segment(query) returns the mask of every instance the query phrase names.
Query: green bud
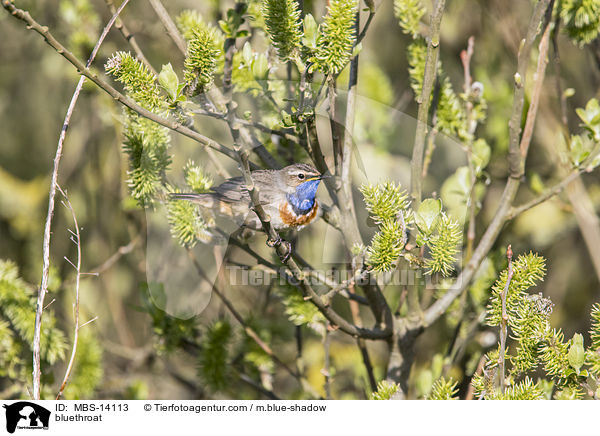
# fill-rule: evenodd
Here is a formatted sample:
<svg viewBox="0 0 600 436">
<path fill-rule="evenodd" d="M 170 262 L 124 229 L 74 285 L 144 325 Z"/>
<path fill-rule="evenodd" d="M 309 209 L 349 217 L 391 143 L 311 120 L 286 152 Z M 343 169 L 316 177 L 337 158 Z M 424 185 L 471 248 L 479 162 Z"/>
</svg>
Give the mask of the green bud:
<svg viewBox="0 0 600 436">
<path fill-rule="evenodd" d="M 491 154 L 491 150 L 489 146 L 484 139 L 479 138 L 473 143 L 472 148 L 472 159 L 476 174 L 480 173 L 487 165 L 489 162 Z"/>
<path fill-rule="evenodd" d="M 515 83 L 518 87 L 522 86 L 522 80 L 521 76 L 518 72 L 514 74 L 514 79 Z"/>
<path fill-rule="evenodd" d="M 169 63 L 162 66 L 162 69 L 158 76 L 158 82 L 161 87 L 169 96 L 173 100 L 177 99 L 179 81 L 177 76 L 173 69 L 172 65 Z"/>
<path fill-rule="evenodd" d="M 269 72 L 269 67 L 267 57 L 263 54 L 259 54 L 255 60 L 252 65 L 252 72 L 256 80 L 267 80 Z"/>
<path fill-rule="evenodd" d="M 252 49 L 250 43 L 247 41 L 244 45 L 242 51 L 242 57 L 246 65 L 251 65 L 252 63 L 253 54 L 252 53 Z"/>
<path fill-rule="evenodd" d="M 421 232 L 427 235 L 431 234 L 435 229 L 438 220 L 440 216 L 442 204 L 440 199 L 425 199 L 420 205 L 418 210 L 415 215 L 415 223 Z"/>
<path fill-rule="evenodd" d="M 577 374 L 579 374 L 580 370 L 584 363 L 585 359 L 585 352 L 583 340 L 583 336 L 580 334 L 575 334 L 572 339 L 572 343 L 569 349 L 568 354 L 568 360 L 570 365 L 576 370 Z"/>
<path fill-rule="evenodd" d="M 318 26 L 313 16 L 309 13 L 305 15 L 304 22 L 304 35 L 302 41 L 305 46 L 312 49 L 316 49 L 316 44 L 318 32 Z"/>
</svg>

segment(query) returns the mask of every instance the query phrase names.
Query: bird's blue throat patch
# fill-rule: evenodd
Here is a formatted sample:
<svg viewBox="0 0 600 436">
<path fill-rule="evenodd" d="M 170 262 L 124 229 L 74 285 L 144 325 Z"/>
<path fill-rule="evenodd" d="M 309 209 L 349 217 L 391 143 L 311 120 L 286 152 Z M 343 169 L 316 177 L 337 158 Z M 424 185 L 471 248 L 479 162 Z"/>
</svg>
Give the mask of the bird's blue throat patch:
<svg viewBox="0 0 600 436">
<path fill-rule="evenodd" d="M 320 181 L 321 180 L 311 180 L 303 183 L 298 186 L 295 193 L 289 194 L 286 196 L 288 201 L 292 207 L 293 211 L 298 215 L 303 215 L 309 212 L 314 206 L 316 194 Z"/>
</svg>

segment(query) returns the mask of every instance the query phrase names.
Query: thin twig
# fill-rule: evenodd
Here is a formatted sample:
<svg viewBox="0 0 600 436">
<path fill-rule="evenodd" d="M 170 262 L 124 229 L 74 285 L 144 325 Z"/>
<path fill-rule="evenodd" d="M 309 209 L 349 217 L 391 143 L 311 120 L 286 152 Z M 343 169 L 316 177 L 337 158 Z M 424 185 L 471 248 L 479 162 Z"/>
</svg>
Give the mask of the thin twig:
<svg viewBox="0 0 600 436">
<path fill-rule="evenodd" d="M 561 22 L 561 18 L 560 14 L 556 14 L 552 31 L 553 61 L 557 95 L 560 105 L 560 117 L 564 128 L 568 128 L 567 99 L 562 89 L 561 80 L 561 64 L 559 51 L 558 38 L 559 31 Z M 560 0 L 559 1 L 558 7 L 560 11 Z"/>
<path fill-rule="evenodd" d="M 96 316 L 84 323 L 79 326 L 80 329 L 85 326 L 97 320 L 98 318 L 98 316 Z"/>
<path fill-rule="evenodd" d="M 342 146 L 339 124 L 336 120 L 336 110 L 337 84 L 335 78 L 330 75 L 327 79 L 328 115 L 330 126 L 334 159 L 334 167 L 336 179 L 336 185 L 339 187 L 341 172 Z"/>
<path fill-rule="evenodd" d="M 508 293 L 513 275 L 512 259 L 513 253 L 510 245 L 508 245 L 506 254 L 508 261 L 508 268 L 506 284 L 500 296 L 502 303 L 502 310 L 500 324 L 500 348 L 498 362 L 501 392 L 504 393 L 506 380 L 505 375 L 505 355 L 507 334 L 508 316 L 506 308 L 506 304 Z"/>
<path fill-rule="evenodd" d="M 547 25 L 541 38 L 539 45 L 539 53 L 537 67 L 533 82 L 533 88 L 530 100 L 531 102 L 528 110 L 526 122 L 523 131 L 520 144 L 521 158 L 521 164 L 523 168 L 533 133 L 534 127 L 545 75 L 546 68 L 548 61 L 549 40 L 551 31 L 551 26 Z"/>
<path fill-rule="evenodd" d="M 296 135 L 288 132 L 271 128 L 259 122 L 236 118 L 236 123 L 246 127 L 250 127 L 272 135 L 278 136 L 296 144 L 303 145 L 303 141 Z M 227 113 L 214 112 L 204 109 L 196 109 L 189 111 L 195 114 L 206 116 L 220 120 L 227 121 Z"/>
<path fill-rule="evenodd" d="M 114 253 L 101 264 L 95 268 L 92 269 L 91 274 L 99 275 L 109 269 L 123 256 L 130 253 L 138 244 L 142 238 L 140 233 L 135 237 L 129 243 L 118 248 L 116 252 Z"/>
<path fill-rule="evenodd" d="M 162 4 L 160 0 L 150 0 L 150 4 L 155 11 L 160 20 L 166 29 L 169 35 L 181 53 L 185 56 L 187 48 L 187 45 L 185 40 L 182 36 L 169 14 Z"/>
<path fill-rule="evenodd" d="M 580 169 L 578 170 L 574 170 L 563 179 L 533 199 L 521 205 L 512 207 L 507 218 L 512 219 L 524 212 L 542 203 L 563 191 L 567 186 L 581 174 L 584 170 Z"/>
<path fill-rule="evenodd" d="M 254 380 L 249 376 L 243 373 L 238 372 L 238 377 L 244 382 L 262 394 L 269 399 L 274 400 L 281 400 L 273 391 L 268 389 L 262 384 Z"/>
<path fill-rule="evenodd" d="M 57 184 L 57 188 L 61 193 L 65 199 L 64 203 L 71 213 L 75 230 L 75 242 L 77 249 L 77 259 L 75 268 L 76 272 L 75 292 L 74 313 L 74 331 L 72 352 L 67 366 L 63 380 L 55 400 L 59 400 L 68 382 L 75 360 L 78 342 L 79 328 L 79 298 L 81 269 L 81 246 L 80 231 L 76 215 L 74 210 L 66 193 Z"/>
<path fill-rule="evenodd" d="M 85 80 L 82 75 L 78 83 L 67 110 L 59 138 L 54 161 L 49 194 L 48 211 L 45 224 L 43 244 L 43 267 L 41 283 L 38 293 L 33 344 L 33 398 L 39 401 L 41 388 L 40 380 L 41 376 L 40 357 L 42 319 L 45 295 L 47 291 L 50 265 L 50 243 L 52 218 L 54 213 L 54 202 L 56 193 L 59 167 L 65 138 L 72 114 Z M 43 28 L 33 20 L 28 13 L 16 8 L 9 0 L 3 0 L 1 5 L 14 16 L 29 23 L 33 28 L 48 39 L 49 33 L 47 28 Z M 85 69 L 90 66 L 106 36 L 120 13 L 130 0 L 124 0 L 119 8 L 106 25 L 95 46 L 87 62 Z"/>
<path fill-rule="evenodd" d="M 356 340 L 368 378 L 371 391 L 374 392 L 377 390 L 377 382 L 374 373 L 373 367 L 365 340 L 361 338 L 357 338 Z M 360 315 L 360 310 L 357 302 L 350 299 L 349 306 L 353 320 L 356 325 L 361 325 L 362 321 Z M 352 284 L 349 288 L 350 295 L 354 295 L 354 287 Z"/>
<path fill-rule="evenodd" d="M 116 21 L 114 26 L 118 29 L 124 38 L 125 38 L 136 54 L 136 56 L 148 69 L 152 74 L 156 75 L 158 74 L 151 64 L 145 56 L 142 50 L 138 44 L 134 34 L 129 30 L 122 19 L 118 18 Z M 104 0 L 112 15 L 116 14 L 116 9 L 114 5 L 113 0 Z"/>
<path fill-rule="evenodd" d="M 467 237 L 467 245 L 465 259 L 465 263 L 469 261 L 472 253 L 476 230 L 475 226 L 476 206 L 475 190 L 477 178 L 473 161 L 472 144 L 473 146 L 473 137 L 476 129 L 477 123 L 474 119 L 473 112 L 473 102 L 471 101 L 472 89 L 472 78 L 470 70 L 470 64 L 474 51 L 474 38 L 472 35 L 468 40 L 467 49 L 462 51 L 460 55 L 463 67 L 464 75 L 464 83 L 463 88 L 466 98 L 465 109 L 468 134 L 468 143 L 466 144 L 467 158 L 470 175 L 470 189 L 467 206 L 469 210 Z"/>
<path fill-rule="evenodd" d="M 355 46 L 356 46 L 361 43 L 364 38 L 365 37 L 368 30 L 375 15 L 375 10 L 370 8 L 369 13 L 367 19 L 363 28 L 356 38 Z"/>
<path fill-rule="evenodd" d="M 427 51 L 422 89 L 420 94 L 417 99 L 418 105 L 417 126 L 411 164 L 411 195 L 415 206 L 418 206 L 421 200 L 422 190 L 422 180 L 425 139 L 427 131 L 428 114 L 430 105 L 430 99 L 434 84 L 437 72 L 438 57 L 439 49 L 440 27 L 445 5 L 445 0 L 437 0 L 434 7 L 431 17 Z"/>
<path fill-rule="evenodd" d="M 325 398 L 330 401 L 331 398 L 331 388 L 330 355 L 330 342 L 331 344 L 330 332 L 331 326 L 329 322 L 326 322 L 323 340 L 324 354 L 324 366 L 321 372 L 324 377 L 324 384 Z"/>
</svg>

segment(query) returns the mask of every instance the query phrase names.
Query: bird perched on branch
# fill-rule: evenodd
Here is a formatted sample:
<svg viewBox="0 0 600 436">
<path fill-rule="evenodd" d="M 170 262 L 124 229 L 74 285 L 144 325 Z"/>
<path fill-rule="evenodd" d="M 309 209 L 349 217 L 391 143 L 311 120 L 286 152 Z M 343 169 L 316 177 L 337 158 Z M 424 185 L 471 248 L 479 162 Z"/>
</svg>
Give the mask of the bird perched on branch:
<svg viewBox="0 0 600 436">
<path fill-rule="evenodd" d="M 320 215 L 319 204 L 316 198 L 316 192 L 321 181 L 325 176 L 309 165 L 301 163 L 291 165 L 279 170 L 257 170 L 251 172 L 251 177 L 259 196 L 259 202 L 270 217 L 272 226 L 277 230 L 301 229 L 312 222 Z M 240 227 L 244 227 L 256 230 L 262 230 L 262 225 L 252 206 L 252 202 L 243 177 L 234 177 L 227 180 L 220 185 L 212 188 L 213 192 L 205 193 L 172 193 L 170 198 L 188 200 L 198 204 L 204 211 L 212 214 L 217 218 L 226 218 L 232 220 Z"/>
</svg>

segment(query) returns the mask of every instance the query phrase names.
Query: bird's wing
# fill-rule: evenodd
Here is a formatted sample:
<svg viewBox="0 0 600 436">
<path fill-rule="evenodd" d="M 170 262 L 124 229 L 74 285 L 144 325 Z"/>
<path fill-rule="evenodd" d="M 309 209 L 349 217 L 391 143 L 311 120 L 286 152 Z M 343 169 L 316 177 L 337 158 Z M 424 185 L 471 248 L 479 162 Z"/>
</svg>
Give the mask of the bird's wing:
<svg viewBox="0 0 600 436">
<path fill-rule="evenodd" d="M 222 184 L 212 188 L 212 190 L 218 195 L 220 200 L 233 203 L 236 202 L 250 202 L 250 197 L 244 181 L 242 177 L 235 177 L 225 181 Z"/>
<path fill-rule="evenodd" d="M 219 196 L 220 200 L 227 202 L 237 202 L 250 203 L 251 199 L 244 180 L 243 177 L 235 177 L 225 181 L 220 185 L 212 188 L 213 191 Z M 265 193 L 270 192 L 274 189 L 274 182 L 272 174 L 272 170 L 258 170 L 252 172 L 252 177 L 256 185 L 260 187 L 259 192 L 259 197 L 262 204 L 268 203 L 268 199 L 264 197 L 271 197 Z"/>
</svg>

